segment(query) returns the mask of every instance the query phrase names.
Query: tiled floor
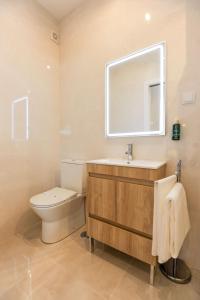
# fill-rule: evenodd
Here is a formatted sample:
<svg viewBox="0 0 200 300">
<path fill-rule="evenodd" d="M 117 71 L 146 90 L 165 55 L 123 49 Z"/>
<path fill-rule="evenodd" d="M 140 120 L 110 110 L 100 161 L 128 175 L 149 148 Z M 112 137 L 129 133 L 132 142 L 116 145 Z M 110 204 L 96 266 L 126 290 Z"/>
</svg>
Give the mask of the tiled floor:
<svg viewBox="0 0 200 300">
<path fill-rule="evenodd" d="M 45 245 L 40 241 L 38 230 L 37 230 L 23 237 L 17 236 L 8 241 L 2 246 L 0 246 L 0 300 L 78 300 L 101 300 L 105 299 L 114 300 L 183 300 L 193 300 L 200 299 L 200 272 L 193 270 L 193 279 L 191 283 L 187 285 L 177 285 L 167 280 L 158 272 L 156 277 L 154 288 L 148 284 L 149 277 L 148 266 L 116 251 L 102 245 L 98 244 L 93 255 L 88 252 L 88 243 L 87 239 L 81 239 L 80 234 L 81 230 L 75 233 L 61 242 L 51 245 Z"/>
</svg>

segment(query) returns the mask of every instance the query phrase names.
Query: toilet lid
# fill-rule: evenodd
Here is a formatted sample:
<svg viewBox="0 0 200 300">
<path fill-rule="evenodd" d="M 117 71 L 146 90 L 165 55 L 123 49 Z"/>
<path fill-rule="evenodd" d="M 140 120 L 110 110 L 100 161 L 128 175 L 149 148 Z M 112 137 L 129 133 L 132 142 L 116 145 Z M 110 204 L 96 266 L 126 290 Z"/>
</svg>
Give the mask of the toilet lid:
<svg viewBox="0 0 200 300">
<path fill-rule="evenodd" d="M 62 203 L 71 200 L 76 194 L 77 196 L 77 192 L 70 190 L 65 189 L 57 187 L 55 187 L 55 188 L 34 196 L 30 199 L 31 204 L 35 206 L 48 207 L 58 205 Z"/>
</svg>

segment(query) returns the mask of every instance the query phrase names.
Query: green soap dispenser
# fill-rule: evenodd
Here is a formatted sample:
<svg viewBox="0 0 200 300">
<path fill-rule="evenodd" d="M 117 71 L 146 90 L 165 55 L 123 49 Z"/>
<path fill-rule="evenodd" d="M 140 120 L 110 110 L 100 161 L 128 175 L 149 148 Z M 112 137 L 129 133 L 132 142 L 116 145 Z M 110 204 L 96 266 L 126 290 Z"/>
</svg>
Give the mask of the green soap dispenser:
<svg viewBox="0 0 200 300">
<path fill-rule="evenodd" d="M 178 119 L 173 125 L 172 130 L 172 140 L 180 140 L 181 130 L 181 125 Z"/>
</svg>

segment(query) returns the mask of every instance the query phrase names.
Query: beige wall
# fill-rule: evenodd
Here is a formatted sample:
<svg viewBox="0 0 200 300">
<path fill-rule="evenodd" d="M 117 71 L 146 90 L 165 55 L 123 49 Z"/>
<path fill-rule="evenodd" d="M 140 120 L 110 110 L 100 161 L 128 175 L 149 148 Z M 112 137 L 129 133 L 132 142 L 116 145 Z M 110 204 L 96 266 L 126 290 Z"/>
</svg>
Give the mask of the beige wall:
<svg viewBox="0 0 200 300">
<path fill-rule="evenodd" d="M 56 184 L 57 176 L 59 153 L 59 131 L 60 123 L 59 116 L 60 112 L 59 101 L 59 47 L 50 40 L 49 36 L 52 29 L 57 30 L 57 25 L 49 15 L 33 1 L 29 0 L 0 0 L 0 22 L 1 26 L 0 67 L 1 76 L 0 83 L 0 231 L 1 241 L 4 242 L 4 237 L 8 237 L 10 234 L 24 232 L 29 227 L 35 224 L 39 219 L 34 215 L 29 207 L 29 199 L 32 195 L 50 188 Z M 11 140 L 11 109 L 12 101 L 23 96 L 29 96 L 30 107 L 29 112 L 30 128 L 30 139 L 21 141 Z M 23 126 L 18 119 L 16 126 Z M 50 65 L 51 69 L 47 70 L 46 65 Z"/>
<path fill-rule="evenodd" d="M 200 2 L 196 0 L 185 1 L 181 0 L 142 0 L 138 1 L 124 0 L 88 0 L 61 23 L 61 72 L 62 110 L 62 157 L 68 157 L 88 159 L 107 157 L 119 157 L 123 156 L 128 142 L 134 143 L 134 157 L 141 159 L 166 159 L 168 163 L 168 174 L 174 172 L 177 159 L 183 159 L 183 181 L 187 190 L 190 213 L 192 224 L 192 229 L 183 249 L 182 255 L 190 265 L 200 268 L 200 260 L 199 256 L 200 246 L 200 187 L 199 183 L 200 177 L 200 140 L 199 136 L 200 120 L 199 116 L 200 106 L 199 98 L 200 88 L 200 65 L 199 61 L 200 45 Z M 104 135 L 104 67 L 106 62 L 120 57 L 139 49 L 161 41 L 166 41 L 167 45 L 167 133 L 165 137 L 153 137 L 122 139 L 106 139 Z M 186 126 L 183 130 L 183 136 L 180 142 L 171 141 L 171 128 L 173 121 L 178 117 Z M 193 105 L 181 106 L 181 94 L 185 91 L 197 91 L 197 102 Z M 144 15 L 148 10 L 152 15 L 152 20 L 149 24 L 144 21 Z"/>
</svg>

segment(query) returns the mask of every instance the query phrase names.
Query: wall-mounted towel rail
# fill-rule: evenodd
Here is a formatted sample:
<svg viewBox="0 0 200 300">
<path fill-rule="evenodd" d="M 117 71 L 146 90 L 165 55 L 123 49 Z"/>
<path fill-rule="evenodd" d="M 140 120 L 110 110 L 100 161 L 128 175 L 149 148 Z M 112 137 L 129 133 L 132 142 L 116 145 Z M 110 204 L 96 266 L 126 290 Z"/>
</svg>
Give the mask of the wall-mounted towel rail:
<svg viewBox="0 0 200 300">
<path fill-rule="evenodd" d="M 177 177 L 177 182 L 181 182 L 181 176 L 182 166 L 182 162 L 180 159 L 177 164 L 176 171 L 175 173 Z"/>
<path fill-rule="evenodd" d="M 165 276 L 172 281 L 180 284 L 184 284 L 190 282 L 191 278 L 191 274 L 190 270 L 187 266 L 184 261 L 178 258 L 172 258 L 163 264 L 160 264 L 160 269 L 164 276 Z M 175 173 L 177 177 L 177 182 L 181 182 L 181 181 L 182 161 L 180 159 L 177 164 L 176 171 Z"/>
</svg>

